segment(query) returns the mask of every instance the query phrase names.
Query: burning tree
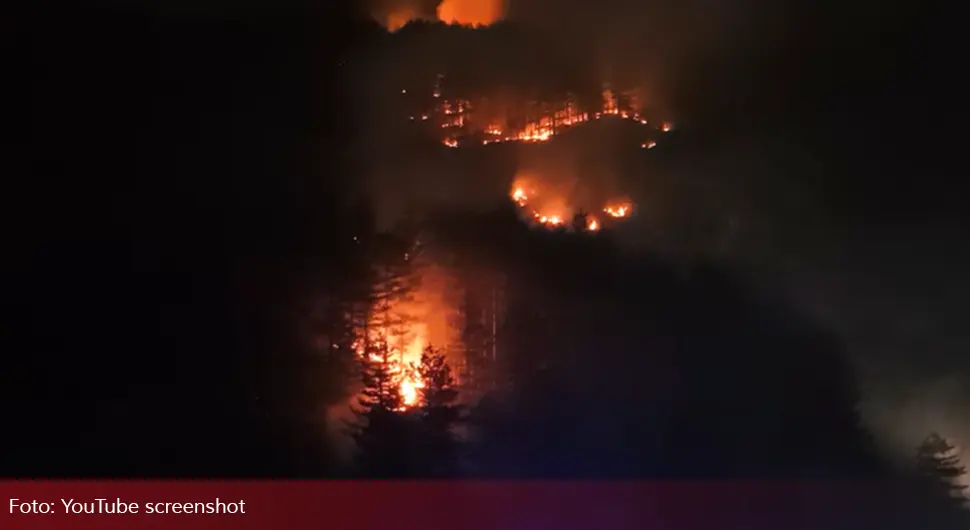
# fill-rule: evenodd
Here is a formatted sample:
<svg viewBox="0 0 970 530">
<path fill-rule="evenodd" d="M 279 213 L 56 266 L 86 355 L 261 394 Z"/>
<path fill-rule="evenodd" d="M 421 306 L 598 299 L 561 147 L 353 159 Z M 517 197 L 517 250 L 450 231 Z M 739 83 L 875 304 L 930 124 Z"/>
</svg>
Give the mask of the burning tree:
<svg viewBox="0 0 970 530">
<path fill-rule="evenodd" d="M 363 388 L 357 399 L 363 413 L 369 412 L 376 408 L 391 411 L 400 410 L 404 401 L 397 371 L 385 341 L 375 340 L 368 343 L 366 354 L 361 359 L 361 375 Z"/>
<path fill-rule="evenodd" d="M 362 388 L 357 397 L 357 405 L 352 407 L 357 419 L 351 425 L 351 434 L 358 450 L 356 462 L 358 471 L 364 475 L 378 478 L 410 476 L 414 474 L 411 444 L 415 433 L 409 418 L 404 413 L 407 409 L 401 368 L 403 363 L 394 357 L 386 335 L 380 331 L 366 335 L 367 339 L 359 352 Z"/>
<path fill-rule="evenodd" d="M 387 236 L 375 239 L 372 245 L 368 267 L 370 273 L 366 293 L 357 304 L 353 320 L 357 337 L 352 347 L 361 361 L 362 372 L 366 374 L 371 364 L 380 364 L 387 373 L 387 385 L 395 385 L 402 399 L 396 408 L 412 407 L 418 400 L 417 391 L 422 385 L 411 365 L 418 361 L 422 347 L 422 339 L 415 331 L 416 324 L 414 316 L 406 310 L 413 301 L 419 277 L 409 248 L 396 238 Z"/>
<path fill-rule="evenodd" d="M 375 341 L 371 353 L 362 361 L 364 386 L 355 409 L 357 420 L 351 427 L 358 451 L 357 465 L 360 472 L 367 476 L 384 478 L 420 475 L 448 476 L 457 473 L 460 445 L 453 430 L 460 417 L 460 409 L 454 403 L 459 393 L 444 355 L 429 345 L 422 354 L 421 363 L 410 366 L 425 384 L 420 389 L 420 408 L 407 408 L 386 343 Z"/>
</svg>

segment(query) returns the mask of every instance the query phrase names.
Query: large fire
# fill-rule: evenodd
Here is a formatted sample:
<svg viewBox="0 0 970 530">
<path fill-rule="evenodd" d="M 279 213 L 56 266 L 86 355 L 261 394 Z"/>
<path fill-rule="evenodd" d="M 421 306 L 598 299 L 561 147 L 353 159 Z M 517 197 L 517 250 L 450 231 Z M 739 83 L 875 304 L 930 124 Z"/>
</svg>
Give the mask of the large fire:
<svg viewBox="0 0 970 530">
<path fill-rule="evenodd" d="M 425 122 L 431 118 L 444 134 L 441 143 L 452 148 L 470 144 L 487 145 L 512 142 L 529 143 L 543 143 L 577 125 L 606 118 L 626 120 L 659 132 L 671 132 L 674 124 L 665 121 L 654 128 L 638 109 L 640 102 L 634 91 L 617 94 L 608 88 L 603 90 L 601 105 L 591 110 L 583 109 L 575 95 L 568 95 L 557 103 L 519 102 L 518 108 L 512 105 L 496 110 L 494 102 L 476 102 L 466 99 L 449 99 L 442 93 L 441 82 L 444 76 L 440 75 L 433 89 L 434 108 L 420 112 L 420 121 Z M 657 144 L 655 140 L 647 139 L 639 147 L 652 150 Z M 409 121 L 418 121 L 417 115 L 411 115 Z"/>
<path fill-rule="evenodd" d="M 436 15 L 439 21 L 449 24 L 454 24 L 473 27 L 487 26 L 501 20 L 505 14 L 504 0 L 444 0 L 436 7 Z M 395 5 L 391 10 L 380 10 L 372 14 L 389 32 L 395 32 L 410 22 L 417 20 L 429 20 L 435 18 L 429 13 L 423 13 L 417 2 L 412 1 L 399 5 Z"/>
<path fill-rule="evenodd" d="M 427 328 L 421 324 L 412 326 L 404 333 L 396 334 L 385 328 L 374 329 L 370 331 L 369 343 L 373 346 L 387 348 L 389 354 L 387 358 L 372 352 L 368 354 L 365 341 L 361 340 L 354 343 L 353 347 L 357 355 L 362 358 L 368 358 L 371 362 L 388 364 L 388 371 L 398 387 L 402 402 L 401 410 L 405 410 L 417 404 L 419 397 L 419 389 L 424 388 L 425 384 L 421 378 L 416 368 L 427 343 Z"/>
<path fill-rule="evenodd" d="M 489 25 L 500 20 L 504 15 L 504 0 L 444 0 L 437 8 L 437 16 L 442 22 L 472 26 L 480 26 Z"/>
<path fill-rule="evenodd" d="M 358 324 L 357 341 L 350 346 L 359 358 L 387 365 L 387 370 L 400 394 L 403 410 L 416 406 L 420 400 L 420 390 L 426 386 L 418 371 L 422 355 L 429 346 L 434 345 L 436 351 L 446 352 L 452 349 L 457 336 L 452 319 L 455 304 L 445 295 L 451 284 L 451 277 L 441 268 L 423 258 L 404 258 L 415 268 L 409 272 L 419 280 L 409 288 L 406 294 L 382 297 L 382 301 L 370 310 L 366 326 Z M 374 288 L 380 292 L 384 288 Z"/>
</svg>

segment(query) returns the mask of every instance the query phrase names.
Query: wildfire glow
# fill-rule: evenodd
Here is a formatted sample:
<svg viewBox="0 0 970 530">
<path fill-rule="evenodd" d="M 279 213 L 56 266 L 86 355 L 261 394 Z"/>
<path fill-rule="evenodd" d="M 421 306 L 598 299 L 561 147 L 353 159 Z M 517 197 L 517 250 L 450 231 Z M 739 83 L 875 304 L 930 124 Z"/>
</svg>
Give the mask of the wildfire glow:
<svg viewBox="0 0 970 530">
<path fill-rule="evenodd" d="M 388 31 L 393 32 L 397 31 L 409 22 L 417 18 L 419 14 L 414 7 L 408 6 L 403 6 L 398 9 L 387 14 L 384 20 L 384 24 Z"/>
<path fill-rule="evenodd" d="M 533 212 L 533 217 L 541 224 L 545 225 L 549 227 L 555 227 L 562 226 L 564 222 L 561 216 L 552 214 L 547 215 L 545 214 L 541 214 L 538 212 Z"/>
<path fill-rule="evenodd" d="M 352 345 L 356 354 L 362 358 L 366 355 L 371 362 L 388 364 L 388 371 L 397 383 L 402 401 L 401 411 L 417 404 L 419 396 L 417 391 L 426 385 L 421 379 L 415 367 L 420 360 L 425 341 L 424 333 L 419 332 L 415 338 L 403 345 L 403 350 L 396 345 L 404 337 L 387 336 L 385 330 L 379 329 L 371 331 L 370 341 L 372 345 L 384 345 L 392 352 L 387 360 L 379 355 L 372 353 L 367 355 L 364 340 L 359 340 Z"/>
<path fill-rule="evenodd" d="M 541 226 L 552 229 L 570 227 L 574 230 L 583 230 L 582 226 L 578 228 L 575 220 L 572 224 L 568 224 L 572 210 L 559 194 L 552 192 L 552 197 L 540 195 L 534 182 L 521 180 L 514 183 L 510 191 L 510 197 L 517 206 L 524 209 L 532 202 L 537 204 L 528 210 L 528 219 Z M 632 204 L 628 201 L 609 205 L 603 210 L 611 219 L 625 219 L 632 211 Z M 585 215 L 585 231 L 592 232 L 599 231 L 602 227 L 601 220 L 591 215 Z"/>
<path fill-rule="evenodd" d="M 636 109 L 631 102 L 636 100 L 631 93 L 615 94 L 611 89 L 604 89 L 600 107 L 591 112 L 582 109 L 576 95 L 568 95 L 561 101 L 544 108 L 541 113 L 535 114 L 536 101 L 524 106 L 530 110 L 525 111 L 523 122 L 513 127 L 510 116 L 523 112 L 522 108 L 515 110 L 512 106 L 497 113 L 505 117 L 496 120 L 495 112 L 481 112 L 480 105 L 488 106 L 487 102 L 464 99 L 449 99 L 443 94 L 442 87 L 443 74 L 439 74 L 431 95 L 437 100 L 432 109 L 421 114 L 421 121 L 432 119 L 434 124 L 447 132 L 442 142 L 451 147 L 457 147 L 455 139 L 462 138 L 462 145 L 468 145 L 470 139 L 476 138 L 475 142 L 484 145 L 510 142 L 531 143 L 544 143 L 573 126 L 591 121 L 607 118 L 628 120 L 639 125 L 647 125 L 648 121 Z M 661 126 L 665 131 L 671 130 L 672 125 L 668 123 Z M 644 143 L 641 148 L 651 148 Z"/>
<path fill-rule="evenodd" d="M 613 218 L 624 218 L 628 217 L 633 207 L 629 204 L 617 204 L 615 205 L 608 205 L 603 211 L 609 216 Z"/>
<path fill-rule="evenodd" d="M 472 26 L 482 26 L 491 24 L 500 20 L 504 15 L 504 2 L 500 0 L 445 0 L 437 7 L 437 16 L 441 22 Z"/>
<path fill-rule="evenodd" d="M 386 365 L 394 386 L 398 389 L 402 402 L 401 411 L 418 405 L 420 399 L 420 390 L 426 386 L 417 369 L 425 349 L 431 344 L 442 351 L 447 351 L 453 343 L 455 335 L 451 316 L 455 310 L 452 301 L 445 296 L 450 277 L 435 265 L 421 264 L 419 283 L 406 298 L 388 300 L 384 306 L 374 308 L 369 316 L 366 329 L 357 329 L 357 340 L 350 346 L 359 358 Z M 386 326 L 387 321 L 395 323 Z"/>
<path fill-rule="evenodd" d="M 474 27 L 490 25 L 502 19 L 505 14 L 504 0 L 444 0 L 437 8 L 436 13 L 439 20 L 446 23 Z M 413 20 L 428 19 L 427 15 L 421 12 L 416 3 L 410 1 L 407 5 L 401 5 L 388 12 L 383 10 L 372 13 L 376 20 L 382 23 L 388 31 L 395 32 Z"/>
<path fill-rule="evenodd" d="M 418 402 L 418 389 L 424 388 L 425 384 L 422 380 L 418 379 L 405 378 L 400 385 L 400 389 L 404 406 L 407 407 L 412 406 Z"/>
</svg>

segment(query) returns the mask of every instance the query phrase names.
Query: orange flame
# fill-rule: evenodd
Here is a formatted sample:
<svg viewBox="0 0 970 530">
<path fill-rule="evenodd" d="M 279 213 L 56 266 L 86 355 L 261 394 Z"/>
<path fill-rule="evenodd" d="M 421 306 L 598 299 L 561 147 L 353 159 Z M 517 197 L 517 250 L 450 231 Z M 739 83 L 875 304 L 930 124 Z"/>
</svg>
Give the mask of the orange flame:
<svg viewBox="0 0 970 530">
<path fill-rule="evenodd" d="M 413 367 L 420 358 L 423 349 L 424 337 L 419 336 L 406 346 L 404 350 L 393 358 L 386 360 L 379 355 L 371 354 L 367 356 L 372 363 L 388 363 L 388 371 L 393 379 L 398 381 L 398 386 L 402 401 L 402 405 L 399 410 L 405 410 L 416 405 L 419 397 L 419 389 L 424 388 L 425 384 Z M 351 346 L 361 359 L 366 355 L 364 341 L 359 339 Z M 376 343 L 383 342 L 381 330 L 372 331 L 371 342 Z"/>
<path fill-rule="evenodd" d="M 623 203 L 625 204 L 608 205 L 603 211 L 611 217 L 619 219 L 628 217 L 632 210 L 632 206 L 628 203 Z"/>
<path fill-rule="evenodd" d="M 533 216 L 539 223 L 544 225 L 548 227 L 555 227 L 562 226 L 564 222 L 561 216 L 553 214 L 541 214 L 538 212 L 533 212 Z"/>
<path fill-rule="evenodd" d="M 373 353 L 367 354 L 363 337 L 352 344 L 352 348 L 360 358 L 367 357 L 371 362 L 380 363 L 386 363 L 389 374 L 397 384 L 402 401 L 402 407 L 398 410 L 405 410 L 416 405 L 419 398 L 419 389 L 424 388 L 425 384 L 417 371 L 416 366 L 420 361 L 423 352 L 428 343 L 429 330 L 427 325 L 419 323 L 409 327 L 405 335 L 400 335 L 400 332 L 392 332 L 387 328 L 371 327 L 368 331 L 368 341 L 373 345 L 382 345 L 387 347 L 390 353 L 388 359 Z"/>
<path fill-rule="evenodd" d="M 406 378 L 401 382 L 400 387 L 404 408 L 414 406 L 417 402 L 419 389 L 424 388 L 426 383 L 419 379 Z"/>
<path fill-rule="evenodd" d="M 629 91 L 619 94 L 604 88 L 600 107 L 591 112 L 583 108 L 574 93 L 547 107 L 541 114 L 532 116 L 522 125 L 510 130 L 505 120 L 481 122 L 475 109 L 481 103 L 486 108 L 490 105 L 486 100 L 450 99 L 442 91 L 443 74 L 438 74 L 431 95 L 439 100 L 420 117 L 425 122 L 434 114 L 436 125 L 444 129 L 459 129 L 461 131 L 445 133 L 451 137 L 484 135 L 477 141 L 482 145 L 507 142 L 544 143 L 573 126 L 602 118 L 627 120 L 640 125 L 648 125 L 648 120 L 640 114 Z M 462 4 L 465 0 L 446 0 L 440 9 L 446 12 L 454 6 Z M 665 123 L 659 127 L 665 131 L 672 130 L 673 124 Z"/>
<path fill-rule="evenodd" d="M 525 209 L 532 201 L 538 204 L 537 209 L 530 209 L 529 218 L 534 222 L 547 228 L 567 227 L 566 219 L 568 219 L 571 209 L 563 199 L 554 195 L 552 197 L 540 196 L 531 181 L 520 179 L 514 183 L 510 191 L 510 198 L 518 207 Z M 611 201 L 603 210 L 607 215 L 614 219 L 625 219 L 632 213 L 633 205 L 628 199 Z M 597 217 L 587 214 L 585 221 L 585 231 L 594 232 L 602 229 L 602 223 Z M 539 201 L 533 200 L 539 195 Z"/>
<path fill-rule="evenodd" d="M 606 117 L 631 121 L 640 125 L 648 125 L 647 119 L 631 108 L 620 108 L 618 97 L 609 90 L 604 91 L 602 106 L 598 111 L 592 113 L 582 110 L 574 97 L 569 97 L 541 115 L 534 118 L 515 130 L 509 130 L 494 122 L 477 125 L 469 112 L 475 105 L 472 101 L 459 99 L 453 100 L 444 98 L 439 84 L 442 77 L 440 74 L 432 95 L 441 100 L 435 105 L 434 111 L 439 117 L 438 125 L 444 129 L 458 128 L 466 130 L 458 135 L 478 132 L 487 137 L 480 140 L 481 146 L 505 142 L 544 143 L 573 126 Z M 423 114 L 421 120 L 427 120 L 427 114 Z M 648 148 L 645 144 L 640 147 Z"/>
<path fill-rule="evenodd" d="M 450 301 L 442 294 L 450 278 L 436 266 L 425 263 L 420 271 L 419 283 L 407 298 L 387 300 L 387 305 L 373 309 L 366 326 L 362 326 L 356 330 L 356 341 L 349 346 L 359 358 L 384 365 L 401 397 L 401 411 L 412 408 L 420 404 L 421 390 L 426 385 L 417 368 L 427 347 L 432 343 L 446 351 L 455 332 L 449 318 L 453 309 Z M 387 356 L 378 354 L 373 346 L 386 347 Z"/>
<path fill-rule="evenodd" d="M 482 26 L 492 24 L 502 19 L 504 15 L 504 2 L 500 0 L 445 0 L 437 7 L 437 16 L 441 22 L 471 26 Z"/>
</svg>

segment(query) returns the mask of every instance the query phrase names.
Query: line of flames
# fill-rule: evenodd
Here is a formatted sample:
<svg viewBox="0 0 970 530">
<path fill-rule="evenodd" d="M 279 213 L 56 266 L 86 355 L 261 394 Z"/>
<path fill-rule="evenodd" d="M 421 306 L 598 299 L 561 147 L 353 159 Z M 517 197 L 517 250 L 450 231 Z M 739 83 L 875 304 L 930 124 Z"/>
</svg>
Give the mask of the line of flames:
<svg viewBox="0 0 970 530">
<path fill-rule="evenodd" d="M 602 210 L 605 215 L 614 219 L 626 219 L 632 214 L 633 204 L 628 201 L 616 201 L 606 205 Z M 531 217 L 539 224 L 549 228 L 555 228 L 564 227 L 566 222 L 562 215 L 536 210 L 532 210 Z M 536 189 L 528 189 L 523 185 L 514 185 L 510 195 L 513 202 L 522 209 L 528 208 L 531 198 L 537 195 Z M 601 227 L 601 221 L 591 214 L 585 214 L 585 230 L 592 232 L 598 231 Z"/>
<path fill-rule="evenodd" d="M 554 111 L 550 112 L 536 120 L 526 123 L 521 129 L 514 131 L 505 130 L 501 125 L 495 123 L 487 125 L 479 131 L 487 137 L 480 140 L 481 145 L 515 142 L 528 143 L 539 143 L 548 142 L 552 137 L 573 126 L 606 117 L 613 117 L 631 121 L 644 126 L 651 125 L 645 116 L 634 110 L 621 108 L 617 97 L 610 89 L 604 89 L 602 96 L 602 107 L 595 112 L 579 111 L 574 100 L 563 103 Z M 464 100 L 449 101 L 444 99 L 435 109 L 446 117 L 446 121 L 440 124 L 441 129 L 463 129 L 468 125 L 465 113 L 471 109 L 471 102 Z M 460 141 L 458 135 L 449 135 L 441 140 L 443 145 L 456 149 L 461 143 L 468 142 L 467 137 Z M 440 85 L 443 75 L 438 75 L 432 95 L 434 99 L 441 100 L 442 96 Z M 657 129 L 665 133 L 672 131 L 675 126 L 669 122 L 662 122 Z M 412 121 L 429 121 L 430 112 L 408 118 Z M 640 146 L 645 149 L 650 149 L 657 145 L 655 141 L 646 141 Z M 401 89 L 402 94 L 408 94 L 407 89 Z"/>
<path fill-rule="evenodd" d="M 488 125 L 483 132 L 487 137 L 480 141 L 481 145 L 516 142 L 523 143 L 544 143 L 549 141 L 555 136 L 573 126 L 591 121 L 589 113 L 584 113 L 574 117 L 556 121 L 556 126 L 551 125 L 553 119 L 547 117 L 535 122 L 531 122 L 518 132 L 507 134 L 497 125 Z M 593 113 L 592 120 L 598 120 L 606 116 L 613 116 L 634 121 L 642 125 L 649 125 L 648 121 L 636 114 L 621 112 L 604 113 Z M 461 143 L 457 137 L 451 136 L 442 139 L 442 144 L 448 147 L 457 148 Z M 673 123 L 665 122 L 660 125 L 659 130 L 666 133 L 673 130 Z M 657 146 L 657 142 L 650 140 L 642 143 L 640 147 L 644 149 L 651 149 Z M 427 114 L 421 116 L 422 120 L 427 120 Z M 446 124 L 442 127 L 452 127 Z"/>
</svg>

